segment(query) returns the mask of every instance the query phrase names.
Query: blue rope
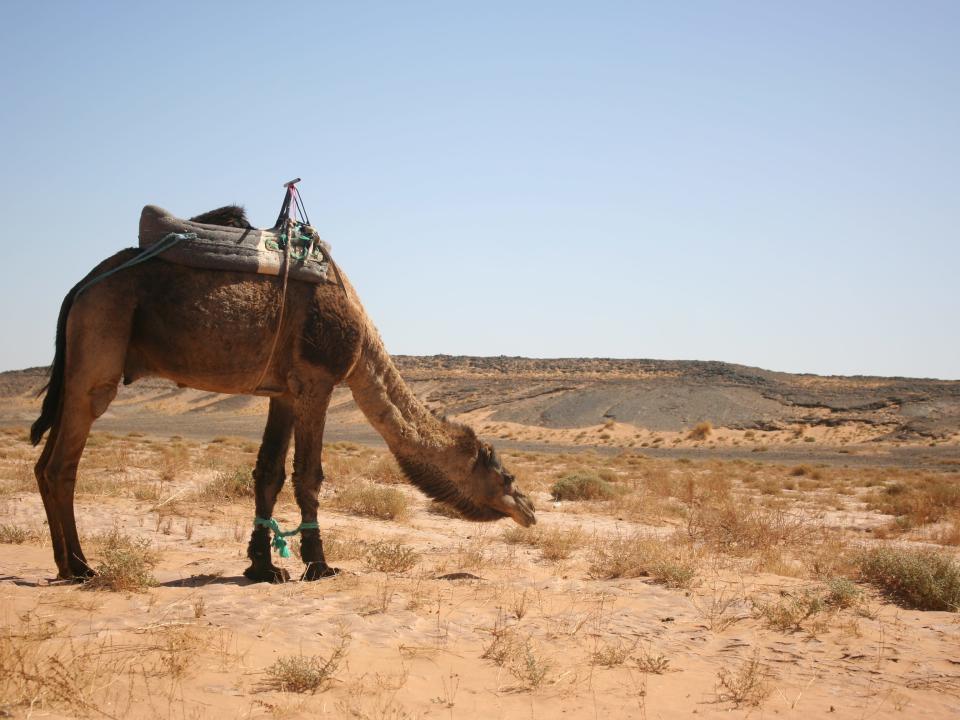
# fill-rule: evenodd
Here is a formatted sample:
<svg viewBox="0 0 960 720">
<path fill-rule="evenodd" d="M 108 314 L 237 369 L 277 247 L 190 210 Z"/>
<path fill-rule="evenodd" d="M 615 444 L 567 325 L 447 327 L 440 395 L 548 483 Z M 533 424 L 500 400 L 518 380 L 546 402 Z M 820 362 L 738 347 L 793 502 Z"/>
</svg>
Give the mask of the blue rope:
<svg viewBox="0 0 960 720">
<path fill-rule="evenodd" d="M 96 276 L 81 286 L 74 295 L 74 301 L 85 290 L 118 272 L 146 261 L 168 250 L 182 240 L 193 240 L 197 239 L 196 233 L 169 233 L 159 241 L 148 247 L 141 250 L 139 254 L 118 266 Z"/>
</svg>

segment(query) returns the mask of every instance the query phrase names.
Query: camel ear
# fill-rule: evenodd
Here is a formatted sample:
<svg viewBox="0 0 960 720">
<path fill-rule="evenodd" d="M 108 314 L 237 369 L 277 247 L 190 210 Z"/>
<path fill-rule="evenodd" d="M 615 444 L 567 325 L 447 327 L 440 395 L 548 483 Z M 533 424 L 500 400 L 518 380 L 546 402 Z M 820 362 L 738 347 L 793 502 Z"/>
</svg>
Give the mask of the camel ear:
<svg viewBox="0 0 960 720">
<path fill-rule="evenodd" d="M 478 463 L 480 463 L 487 467 L 491 467 L 493 460 L 493 448 L 487 442 L 480 442 L 478 449 Z"/>
</svg>

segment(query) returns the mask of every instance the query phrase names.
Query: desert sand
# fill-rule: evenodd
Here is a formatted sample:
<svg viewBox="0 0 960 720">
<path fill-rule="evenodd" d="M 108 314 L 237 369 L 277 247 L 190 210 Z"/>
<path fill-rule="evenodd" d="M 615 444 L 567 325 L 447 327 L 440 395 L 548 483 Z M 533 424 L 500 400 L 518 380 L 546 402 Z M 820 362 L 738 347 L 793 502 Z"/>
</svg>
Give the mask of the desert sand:
<svg viewBox="0 0 960 720">
<path fill-rule="evenodd" d="M 320 522 L 328 557 L 343 573 L 316 583 L 252 584 L 242 577 L 254 506 L 249 485 L 263 400 L 232 399 L 150 385 L 116 404 L 98 424 L 81 463 L 76 514 L 88 557 L 102 569 L 117 560 L 150 556 L 144 579 L 128 575 L 119 591 L 59 583 L 31 470 L 38 451 L 27 443 L 23 419 L 36 409 L 26 386 L 6 386 L 0 454 L 0 715 L 15 717 L 670 718 L 696 716 L 809 718 L 956 717 L 960 711 L 960 617 L 955 608 L 921 610 L 867 575 L 862 557 L 878 548 L 926 551 L 955 562 L 960 533 L 958 434 L 949 424 L 908 437 L 907 421 L 863 422 L 870 409 L 848 423 L 816 424 L 808 417 L 752 428 L 738 422 L 647 427 L 610 416 L 578 426 L 525 422 L 519 409 L 507 420 L 488 402 L 470 408 L 476 377 L 445 385 L 438 370 L 417 392 L 458 391 L 455 416 L 469 421 L 495 443 L 537 505 L 539 524 L 526 532 L 508 521 L 479 525 L 446 515 L 403 481 L 381 445 L 336 440 L 365 438 L 355 409 L 343 397 L 332 412 Z M 283 528 L 300 522 L 288 481 L 274 515 Z M 557 499 L 556 483 L 563 481 L 599 489 L 592 497 Z M 294 557 L 276 560 L 296 578 L 303 566 Z"/>
</svg>

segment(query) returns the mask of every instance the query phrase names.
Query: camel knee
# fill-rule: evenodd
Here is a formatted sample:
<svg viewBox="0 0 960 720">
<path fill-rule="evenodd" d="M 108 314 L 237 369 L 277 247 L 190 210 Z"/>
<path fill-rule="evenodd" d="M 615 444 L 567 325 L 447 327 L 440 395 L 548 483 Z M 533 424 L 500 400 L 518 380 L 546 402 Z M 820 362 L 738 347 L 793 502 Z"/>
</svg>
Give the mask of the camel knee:
<svg viewBox="0 0 960 720">
<path fill-rule="evenodd" d="M 117 394 L 118 386 L 118 381 L 114 381 L 109 383 L 103 383 L 94 387 L 90 392 L 90 408 L 91 414 L 94 419 L 99 418 L 106 410 Z"/>
</svg>

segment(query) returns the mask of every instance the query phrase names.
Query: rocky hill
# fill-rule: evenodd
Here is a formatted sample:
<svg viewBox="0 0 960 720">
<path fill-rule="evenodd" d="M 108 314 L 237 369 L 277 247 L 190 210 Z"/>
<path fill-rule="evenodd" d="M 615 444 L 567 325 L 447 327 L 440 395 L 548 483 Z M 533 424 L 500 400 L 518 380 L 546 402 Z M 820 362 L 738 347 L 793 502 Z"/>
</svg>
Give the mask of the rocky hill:
<svg viewBox="0 0 960 720">
<path fill-rule="evenodd" d="M 784 430 L 799 426 L 815 427 L 854 424 L 873 428 L 874 437 L 892 440 L 947 438 L 960 431 L 960 381 L 854 376 L 823 376 L 781 373 L 721 362 L 602 359 L 533 359 L 517 357 L 439 356 L 395 356 L 395 361 L 408 382 L 430 406 L 449 415 L 482 414 L 487 421 L 553 429 L 587 427 L 612 421 L 655 431 L 681 431 L 701 421 L 736 430 Z M 194 417 L 212 413 L 254 420 L 265 412 L 265 398 L 235 397 L 179 388 L 165 380 L 149 379 L 122 388 L 110 411 L 111 416 L 131 418 L 152 415 Z M 31 422 L 38 406 L 35 396 L 46 380 L 47 367 L 0 373 L 0 419 L 9 424 Z M 363 422 L 347 390 L 339 388 L 331 407 L 331 421 L 347 424 Z"/>
</svg>

